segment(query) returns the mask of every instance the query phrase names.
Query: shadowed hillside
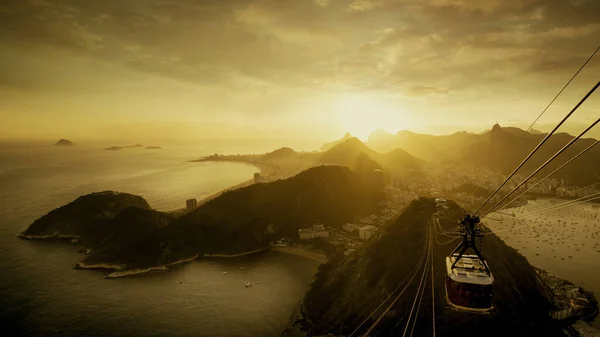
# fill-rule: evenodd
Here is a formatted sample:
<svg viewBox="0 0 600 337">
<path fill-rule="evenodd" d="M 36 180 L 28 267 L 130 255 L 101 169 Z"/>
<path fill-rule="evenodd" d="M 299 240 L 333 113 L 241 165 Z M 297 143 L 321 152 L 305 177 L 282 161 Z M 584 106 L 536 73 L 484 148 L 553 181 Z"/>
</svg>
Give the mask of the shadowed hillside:
<svg viewBox="0 0 600 337">
<path fill-rule="evenodd" d="M 456 226 L 458 219 L 464 211 L 451 202 L 448 209 L 438 209 L 433 199 L 422 198 L 415 201 L 391 224 L 365 246 L 348 257 L 342 257 L 322 266 L 304 301 L 309 335 L 349 335 L 410 273 L 424 251 L 428 228 L 432 227 L 432 215 L 439 211 L 440 221 L 443 228 L 448 230 Z M 548 313 L 553 307 L 549 290 L 540 282 L 534 269 L 525 258 L 493 234 L 484 238 L 483 249 L 495 279 L 494 288 L 494 301 L 498 312 L 490 315 L 477 315 L 452 311 L 447 308 L 444 297 L 445 257 L 451 253 L 457 243 L 442 245 L 434 242 L 433 253 L 435 285 L 436 331 L 441 336 L 562 336 L 561 330 L 549 318 Z M 395 336 L 402 333 L 419 282 L 412 282 L 405 293 L 373 332 L 372 336 Z M 432 327 L 431 288 L 428 284 L 423 298 L 423 302 L 415 332 L 415 336 L 430 336 Z"/>
<path fill-rule="evenodd" d="M 223 253 L 236 254 L 270 247 L 271 243 L 282 237 L 297 237 L 299 228 L 311 227 L 315 222 L 337 227 L 377 211 L 385 197 L 380 173 L 369 169 L 353 172 L 349 168 L 337 166 L 323 166 L 310 169 L 294 177 L 265 184 L 257 184 L 227 192 L 204 204 L 194 211 L 178 218 L 168 214 L 152 210 L 144 199 L 138 196 L 110 192 L 96 193 L 83 196 L 37 220 L 22 234 L 22 238 L 52 238 L 62 235 L 81 238 L 80 244 L 91 253 L 83 262 L 84 266 L 107 264 L 121 270 L 155 267 L 198 255 Z M 362 168 L 374 164 L 365 159 Z"/>
<path fill-rule="evenodd" d="M 399 148 L 393 150 L 387 153 L 380 153 L 370 148 L 357 138 L 350 138 L 321 154 L 318 160 L 322 163 L 341 165 L 352 167 L 361 154 L 367 155 L 371 159 L 379 164 L 383 170 L 388 171 L 388 174 L 393 174 L 402 178 L 408 178 L 415 179 L 423 177 L 423 170 L 426 164 L 424 161 Z"/>
</svg>

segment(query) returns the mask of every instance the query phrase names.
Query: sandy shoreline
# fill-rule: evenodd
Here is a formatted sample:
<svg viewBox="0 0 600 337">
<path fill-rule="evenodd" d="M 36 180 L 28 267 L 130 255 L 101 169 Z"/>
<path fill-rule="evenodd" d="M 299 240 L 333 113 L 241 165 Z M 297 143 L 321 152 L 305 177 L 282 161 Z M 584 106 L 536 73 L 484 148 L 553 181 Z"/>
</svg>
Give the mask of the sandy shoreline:
<svg viewBox="0 0 600 337">
<path fill-rule="evenodd" d="M 231 191 L 250 186 L 254 184 L 254 179 L 251 179 L 227 188 L 218 191 L 213 193 L 198 201 L 197 207 L 199 207 L 207 202 L 216 198 L 220 196 L 226 192 Z M 256 167 L 261 174 L 265 174 L 268 170 L 266 166 L 259 163 L 244 162 L 240 161 L 240 163 L 248 164 Z M 186 208 L 182 208 L 174 210 L 167 212 L 173 214 L 182 213 L 186 212 Z M 209 161 L 195 160 L 190 162 L 211 162 Z M 213 162 L 219 162 L 218 160 Z M 229 161 L 232 162 L 237 162 L 235 161 Z"/>
</svg>

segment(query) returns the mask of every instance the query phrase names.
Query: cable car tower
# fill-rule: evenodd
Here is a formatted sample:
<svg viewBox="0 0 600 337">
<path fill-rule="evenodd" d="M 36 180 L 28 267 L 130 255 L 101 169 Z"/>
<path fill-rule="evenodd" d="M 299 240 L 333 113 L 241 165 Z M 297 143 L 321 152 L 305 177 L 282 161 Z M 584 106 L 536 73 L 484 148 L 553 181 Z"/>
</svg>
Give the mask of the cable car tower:
<svg viewBox="0 0 600 337">
<path fill-rule="evenodd" d="M 483 237 L 481 230 L 479 217 L 466 214 L 463 220 L 459 221 L 461 225 L 461 233 L 463 240 L 446 259 L 447 274 L 446 275 L 446 294 L 448 304 L 455 310 L 480 313 L 487 313 L 494 308 L 492 300 L 493 298 L 493 286 L 494 279 L 488 265 L 476 244 L 476 239 Z M 475 254 L 465 254 L 470 248 Z"/>
</svg>

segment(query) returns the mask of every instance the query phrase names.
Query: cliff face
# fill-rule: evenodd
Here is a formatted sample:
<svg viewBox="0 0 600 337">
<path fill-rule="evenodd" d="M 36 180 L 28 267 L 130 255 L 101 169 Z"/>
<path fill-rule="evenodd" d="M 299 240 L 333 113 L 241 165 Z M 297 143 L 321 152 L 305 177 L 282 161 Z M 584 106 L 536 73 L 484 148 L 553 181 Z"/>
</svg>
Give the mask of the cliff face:
<svg viewBox="0 0 600 337">
<path fill-rule="evenodd" d="M 135 207 L 149 210 L 150 206 L 142 197 L 130 194 L 107 191 L 82 196 L 70 203 L 54 210 L 33 222 L 20 236 L 24 238 L 55 238 L 60 236 L 73 237 L 79 237 L 86 241 L 89 246 L 99 243 L 111 230 L 111 219 L 120 212 L 129 207 Z"/>
<path fill-rule="evenodd" d="M 428 229 L 432 226 L 432 215 L 438 210 L 440 214 L 440 224 L 446 231 L 456 226 L 462 210 L 457 211 L 458 206 L 450 201 L 448 209 L 437 209 L 434 200 L 422 198 L 413 202 L 399 218 L 352 255 L 334 260 L 322 266 L 304 301 L 309 335 L 324 335 L 328 333 L 348 335 L 408 276 L 423 252 Z M 540 282 L 534 269 L 525 258 L 494 235 L 488 235 L 483 240 L 483 252 L 495 278 L 494 289 L 494 302 L 498 312 L 488 315 L 480 315 L 456 312 L 448 308 L 445 301 L 445 257 L 451 253 L 458 242 L 443 245 L 434 242 L 433 254 L 436 324 L 437 334 L 445 336 L 523 336 L 542 335 L 547 336 L 562 335 L 548 316 L 548 312 L 553 308 L 548 289 Z M 374 331 L 372 336 L 391 336 L 403 331 L 419 281 L 411 283 L 404 294 Z M 416 336 L 430 336 L 432 327 L 431 289 L 428 281 L 415 332 Z M 448 242 L 446 238 L 439 238 L 440 243 Z M 361 333 L 371 324 L 371 319 Z"/>
</svg>

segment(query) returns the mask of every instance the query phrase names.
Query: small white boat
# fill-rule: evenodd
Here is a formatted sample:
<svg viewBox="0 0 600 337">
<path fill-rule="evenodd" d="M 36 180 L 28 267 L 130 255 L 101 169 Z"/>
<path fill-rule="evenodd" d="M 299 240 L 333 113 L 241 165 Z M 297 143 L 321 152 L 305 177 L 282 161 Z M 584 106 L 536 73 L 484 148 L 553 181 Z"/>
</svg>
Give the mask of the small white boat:
<svg viewBox="0 0 600 337">
<path fill-rule="evenodd" d="M 246 289 L 247 288 L 252 287 L 252 285 L 248 280 L 245 284 Z"/>
</svg>

